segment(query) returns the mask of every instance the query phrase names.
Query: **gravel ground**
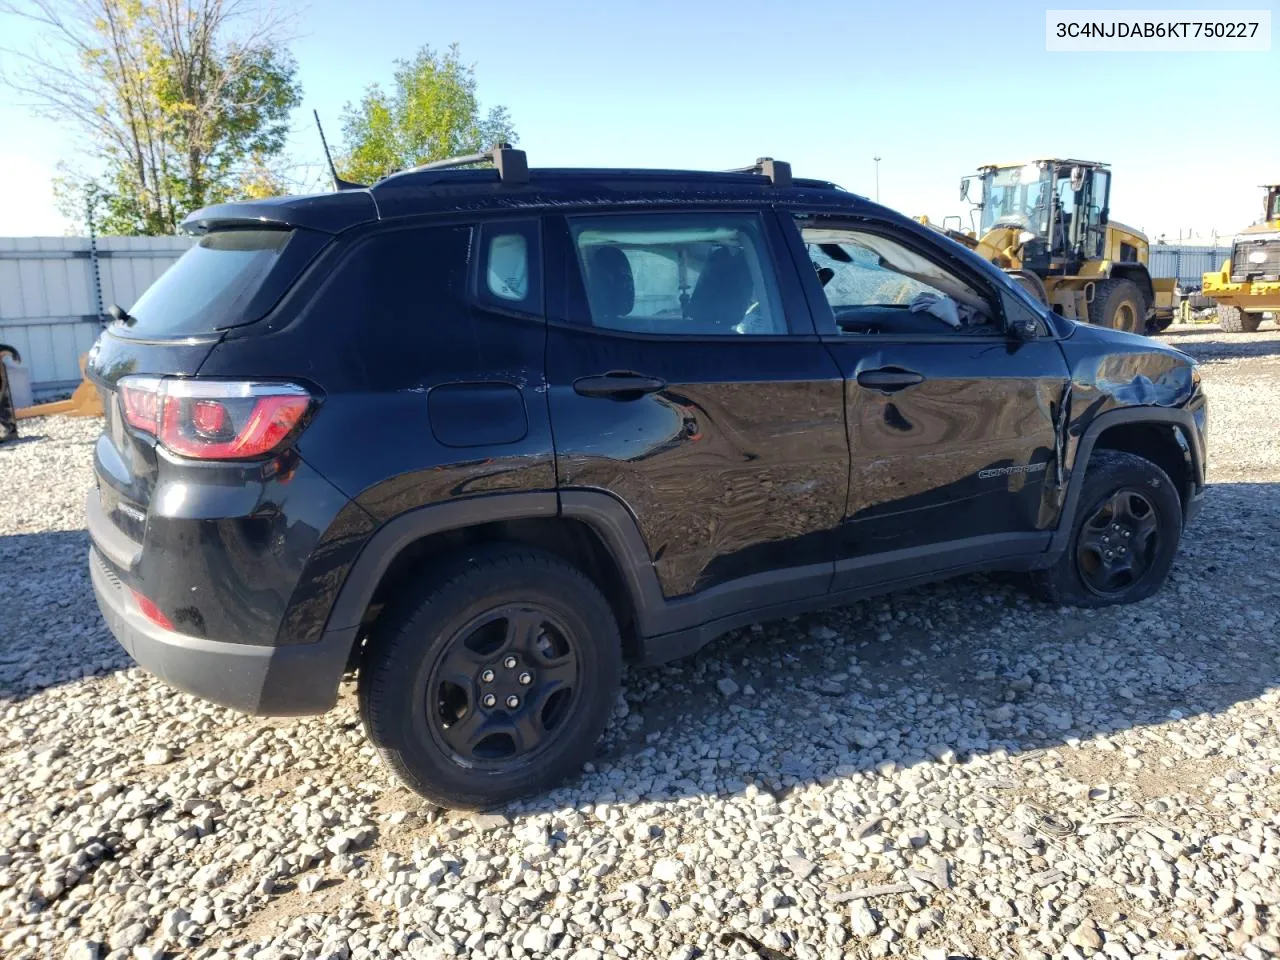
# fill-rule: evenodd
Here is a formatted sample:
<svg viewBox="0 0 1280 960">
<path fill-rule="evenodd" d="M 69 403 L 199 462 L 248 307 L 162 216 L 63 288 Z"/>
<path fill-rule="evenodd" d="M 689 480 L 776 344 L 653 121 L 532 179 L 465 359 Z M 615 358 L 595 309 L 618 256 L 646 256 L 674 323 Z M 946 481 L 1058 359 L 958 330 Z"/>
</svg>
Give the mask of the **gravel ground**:
<svg viewBox="0 0 1280 960">
<path fill-rule="evenodd" d="M 58 419 L 23 423 L 24 441 L 0 450 L 0 957 L 193 957 L 274 959 L 454 956 L 604 958 L 923 956 L 1105 959 L 1280 956 L 1280 421 L 1280 332 L 1228 337 L 1203 328 L 1173 328 L 1165 339 L 1202 356 L 1212 401 L 1211 488 L 1203 515 L 1189 531 L 1167 589 L 1141 605 L 1096 613 L 1038 605 L 1005 579 L 973 577 L 732 634 L 681 664 L 628 672 L 613 726 L 592 769 L 551 795 L 489 815 L 439 812 L 394 784 L 364 742 L 349 688 L 335 714 L 295 721 L 250 719 L 185 697 L 131 667 L 102 627 L 88 587 L 81 505 L 97 423 Z"/>
</svg>

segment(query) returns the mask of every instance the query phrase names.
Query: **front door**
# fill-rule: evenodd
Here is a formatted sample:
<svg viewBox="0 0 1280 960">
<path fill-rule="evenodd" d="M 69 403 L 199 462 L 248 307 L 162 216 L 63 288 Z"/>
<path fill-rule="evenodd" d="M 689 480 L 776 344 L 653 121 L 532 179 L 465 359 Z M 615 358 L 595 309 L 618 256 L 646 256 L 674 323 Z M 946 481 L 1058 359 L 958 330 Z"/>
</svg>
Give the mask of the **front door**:
<svg viewBox="0 0 1280 960">
<path fill-rule="evenodd" d="M 729 211 L 617 213 L 549 219 L 547 226 L 548 250 L 558 251 L 567 295 L 563 304 L 549 303 L 548 379 L 559 488 L 606 490 L 625 504 L 636 519 L 666 599 L 715 590 L 732 601 L 719 609 L 741 608 L 824 594 L 834 568 L 834 538 L 843 516 L 849 476 L 841 372 L 813 330 L 811 317 L 776 221 L 769 211 Z M 746 578 L 763 571 L 773 578 L 768 585 Z"/>
<path fill-rule="evenodd" d="M 943 237 L 935 241 L 888 223 L 802 215 L 784 218 L 784 227 L 792 229 L 793 249 L 813 266 L 805 274 L 819 327 L 846 380 L 846 413 L 851 453 L 850 491 L 836 588 L 961 566 L 967 561 L 1043 550 L 1056 516 L 1056 470 L 1056 420 L 1069 377 L 1057 342 L 1049 338 L 1022 340 L 1006 334 L 1006 313 L 1013 309 L 1031 310 L 947 253 Z"/>
</svg>

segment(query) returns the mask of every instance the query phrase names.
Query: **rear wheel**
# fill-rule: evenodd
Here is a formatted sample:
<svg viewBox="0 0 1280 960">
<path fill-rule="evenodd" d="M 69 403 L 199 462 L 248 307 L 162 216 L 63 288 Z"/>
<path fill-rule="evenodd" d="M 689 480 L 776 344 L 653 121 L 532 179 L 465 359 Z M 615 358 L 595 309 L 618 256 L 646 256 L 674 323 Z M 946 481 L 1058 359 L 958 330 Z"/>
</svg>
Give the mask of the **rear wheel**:
<svg viewBox="0 0 1280 960">
<path fill-rule="evenodd" d="M 1052 567 L 1033 573 L 1032 583 L 1039 596 L 1056 603 L 1092 607 L 1135 602 L 1150 596 L 1163 585 L 1171 568 L 1181 534 L 1182 516 L 1180 496 L 1160 466 L 1133 454 L 1103 449 L 1093 454 L 1089 462 L 1067 549 Z"/>
<path fill-rule="evenodd" d="M 392 769 L 407 786 L 428 799 L 448 807 L 482 808 L 499 804 L 554 786 L 591 757 L 613 706 L 620 678 L 621 648 L 617 625 L 606 599 L 586 576 L 560 559 L 540 551 L 511 547 L 480 551 L 442 570 L 380 628 L 362 653 L 359 681 L 360 708 L 366 731 Z"/>
<path fill-rule="evenodd" d="M 1095 284 L 1093 301 L 1088 305 L 1091 322 L 1101 326 L 1132 333 L 1142 333 L 1146 327 L 1146 302 L 1138 286 L 1132 281 L 1124 279 L 1109 279 Z"/>
<path fill-rule="evenodd" d="M 1224 332 L 1238 333 L 1245 332 L 1257 332 L 1263 318 L 1261 313 L 1247 313 L 1235 306 L 1220 304 L 1216 308 L 1219 325 Z"/>
</svg>

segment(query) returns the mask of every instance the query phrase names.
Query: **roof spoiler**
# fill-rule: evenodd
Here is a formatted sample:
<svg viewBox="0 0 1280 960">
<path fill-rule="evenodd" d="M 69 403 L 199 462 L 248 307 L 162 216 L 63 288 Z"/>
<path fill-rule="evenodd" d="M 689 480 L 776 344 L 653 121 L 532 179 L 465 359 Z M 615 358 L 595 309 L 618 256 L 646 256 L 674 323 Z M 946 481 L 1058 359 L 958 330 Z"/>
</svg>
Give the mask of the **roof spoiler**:
<svg viewBox="0 0 1280 960">
<path fill-rule="evenodd" d="M 776 160 L 770 157 L 757 158 L 755 164 L 745 167 L 733 169 L 725 172 L 738 173 L 753 173 L 767 176 L 774 186 L 784 188 L 792 186 L 793 179 L 791 166 L 788 162 Z"/>
</svg>

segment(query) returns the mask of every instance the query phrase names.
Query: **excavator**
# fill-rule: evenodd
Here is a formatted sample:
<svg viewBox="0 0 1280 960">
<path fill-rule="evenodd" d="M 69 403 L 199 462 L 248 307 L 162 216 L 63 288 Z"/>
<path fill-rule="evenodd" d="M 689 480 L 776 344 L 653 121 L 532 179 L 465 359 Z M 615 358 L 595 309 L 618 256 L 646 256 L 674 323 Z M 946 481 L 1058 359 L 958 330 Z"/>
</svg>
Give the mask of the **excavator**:
<svg viewBox="0 0 1280 960">
<path fill-rule="evenodd" d="M 1233 238 L 1232 255 L 1217 272 L 1203 274 L 1202 293 L 1216 302 L 1219 325 L 1225 332 L 1252 332 L 1257 331 L 1265 310 L 1280 314 L 1280 183 L 1262 186 L 1265 200 L 1262 219 Z"/>
<path fill-rule="evenodd" d="M 1158 333 L 1173 321 L 1177 279 L 1153 279 L 1148 269 L 1150 245 L 1144 233 L 1110 219 L 1111 168 L 1105 163 L 1057 158 L 1010 164 L 987 164 L 961 180 L 960 197 L 972 205 L 976 229 L 968 231 L 932 224 L 926 216 L 916 218 L 999 266 L 1035 298 L 1066 317 L 1134 333 Z"/>
</svg>

